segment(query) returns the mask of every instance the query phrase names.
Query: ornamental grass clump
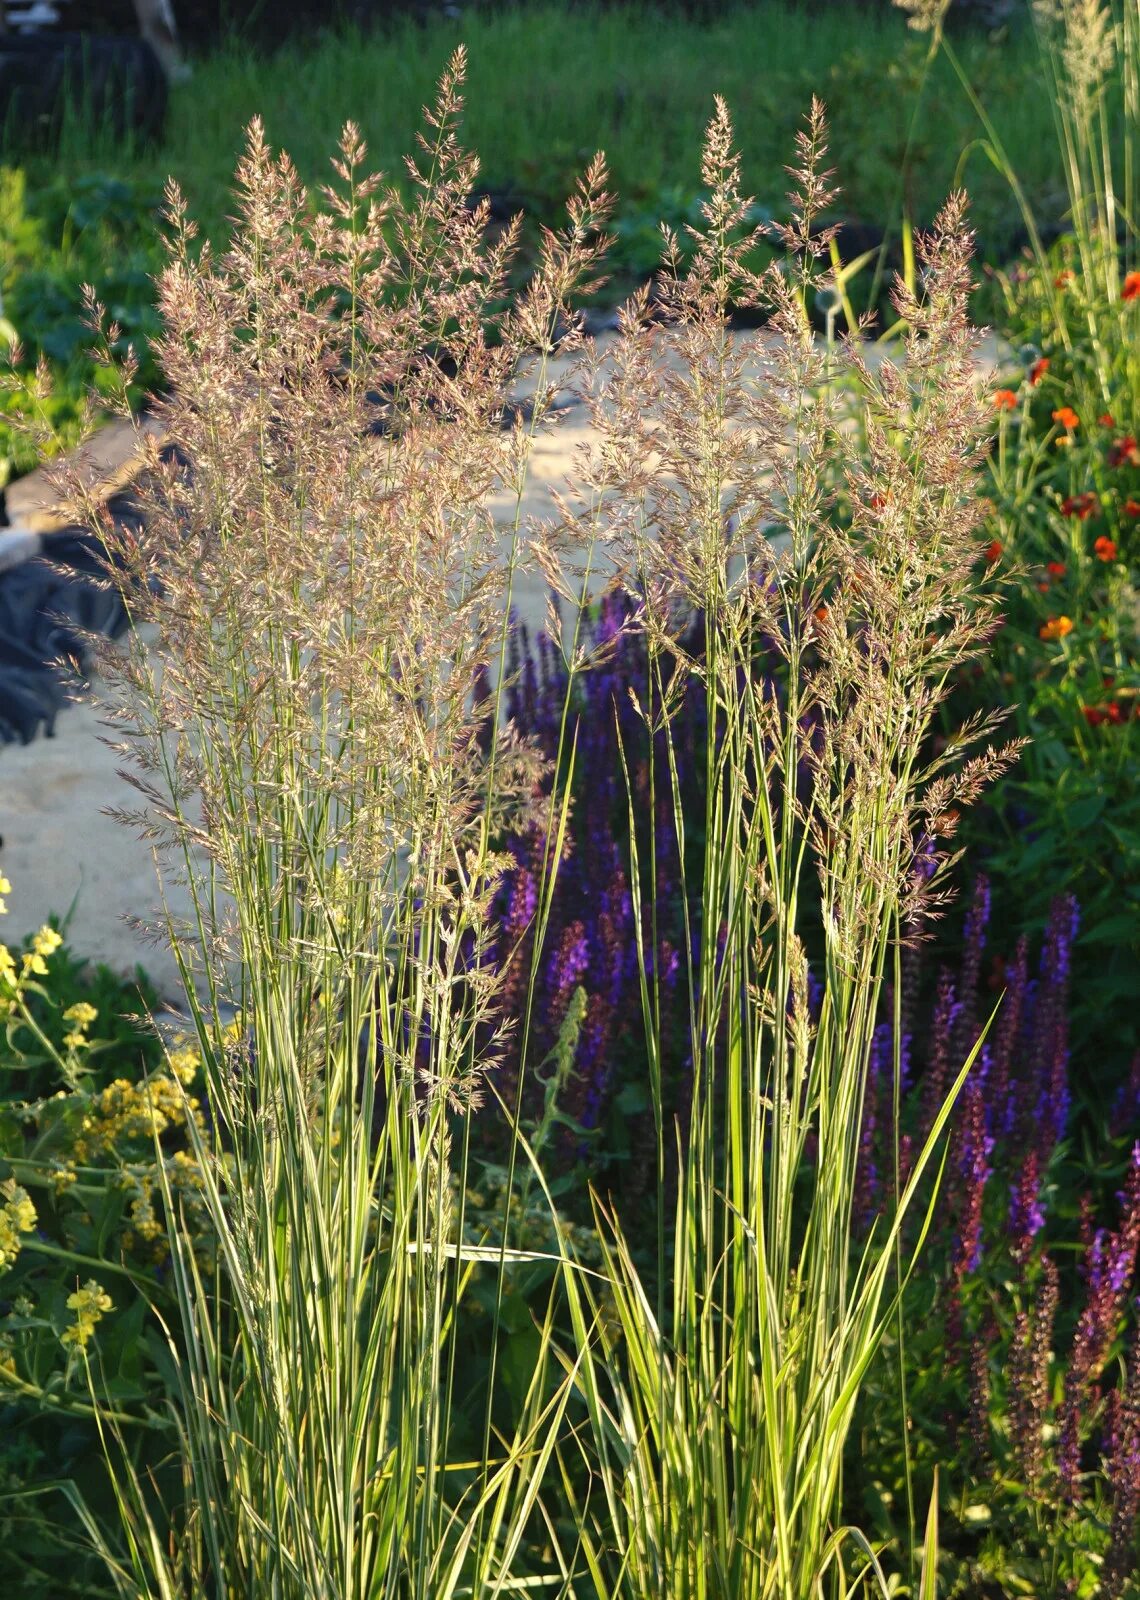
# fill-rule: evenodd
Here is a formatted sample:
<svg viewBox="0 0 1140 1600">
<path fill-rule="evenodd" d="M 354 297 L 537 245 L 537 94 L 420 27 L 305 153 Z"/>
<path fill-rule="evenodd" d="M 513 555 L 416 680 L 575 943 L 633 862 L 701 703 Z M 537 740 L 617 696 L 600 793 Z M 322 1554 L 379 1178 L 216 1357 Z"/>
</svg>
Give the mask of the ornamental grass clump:
<svg viewBox="0 0 1140 1600">
<path fill-rule="evenodd" d="M 502 648 L 520 539 L 492 519 L 491 496 L 521 492 L 531 439 L 551 400 L 543 363 L 575 340 L 568 299 L 590 279 L 607 204 L 599 161 L 570 203 L 567 231 L 546 236 L 533 282 L 506 307 L 517 226 L 490 241 L 486 207 L 468 207 L 477 167 L 456 142 L 462 51 L 444 76 L 404 201 L 361 171 L 365 148 L 349 125 L 321 209 L 253 123 L 238 174 L 238 218 L 228 252 L 196 251 L 182 198 L 169 187 L 170 258 L 159 282 L 167 395 L 155 408 L 173 454 L 150 447 L 142 529 L 109 535 L 134 622 L 154 625 L 109 667 L 123 684 L 123 749 L 144 804 L 134 817 L 190 891 L 191 921 L 170 923 L 202 1065 L 212 1147 L 196 1141 L 216 1259 L 207 1275 L 186 1243 L 176 1194 L 164 1191 L 178 1312 L 166 1327 L 177 1381 L 176 1491 L 160 1504 L 109 1426 L 125 1538 L 98 1531 L 122 1594 L 295 1597 L 302 1600 L 496 1594 L 517 1565 L 568 1386 L 550 1370 L 549 1327 L 544 1327 L 516 1429 L 504 1438 L 476 1418 L 457 1457 L 453 1424 L 465 1396 L 455 1314 L 470 1267 L 458 1205 L 467 1129 L 502 1019 L 484 919 L 504 864 L 494 841 L 532 796 L 541 765 L 475 692 Z M 509 405 L 509 388 L 527 367 L 536 368 L 537 396 L 527 415 Z M 472 1433 L 489 1443 L 471 1460 Z"/>
<path fill-rule="evenodd" d="M 177 1387 L 174 1461 L 153 1477 L 133 1471 L 126 1439 L 105 1420 L 124 1537 L 114 1540 L 89 1519 L 123 1594 L 427 1599 L 551 1587 L 565 1595 L 800 1600 L 882 1570 L 867 1540 L 840 1524 L 841 1461 L 857 1395 L 910 1268 L 900 1231 L 979 1046 L 968 1049 L 881 1225 L 855 1235 L 863 1107 L 880 1001 L 905 929 L 937 906 L 957 816 L 1005 757 L 961 754 L 993 726 L 982 717 L 931 758 L 925 740 L 952 673 L 989 637 L 994 602 L 970 591 L 977 552 L 975 473 L 984 403 L 973 382 L 964 202 L 952 199 L 923 250 L 923 297 L 899 290 L 907 361 L 872 374 L 858 352 L 816 348 L 807 315 L 828 192 L 820 105 L 803 133 L 785 267 L 757 278 L 727 112 L 719 103 L 704 149 L 705 216 L 686 269 L 670 238 L 656 306 L 635 297 L 609 357 L 588 353 L 585 394 L 597 436 L 535 558 L 580 620 L 552 634 L 569 667 L 549 796 L 541 756 L 500 715 L 529 446 L 552 401 L 544 362 L 576 339 L 569 303 L 595 270 L 607 202 L 595 162 L 520 298 L 506 296 L 516 228 L 492 243 L 455 133 L 461 56 L 444 79 L 406 204 L 359 173 L 364 151 L 350 128 L 321 212 L 252 127 L 232 248 L 198 255 L 178 193 L 171 191 L 172 258 L 162 280 L 165 457 L 151 446 L 142 529 L 111 537 L 138 632 L 122 661 L 124 746 L 143 805 L 134 817 L 190 888 L 190 925 L 169 919 L 201 1060 L 206 1132 L 188 1121 L 214 1248 L 208 1272 L 186 1240 L 176 1193 L 162 1187 L 177 1315 L 165 1324 Z M 573 780 L 572 696 L 585 649 L 580 607 L 597 560 L 617 565 L 646 645 L 636 706 L 651 728 L 647 771 L 633 773 L 617 721 L 629 823 L 628 894 L 656 1144 L 656 1272 L 647 1290 L 620 1217 L 597 1201 L 600 1270 L 575 1259 L 568 1231 L 551 1229 L 562 1270 L 537 1308 L 530 1362 L 504 1427 L 494 1344 L 505 1321 L 516 1183 L 549 1201 L 550 1105 L 528 1145 L 525 1084 L 550 1036 L 536 1005 Z M 511 1138 L 496 1243 L 468 1245 L 463 1211 L 472 1122 L 501 1055 Z M 491 911 L 517 861 L 508 834 L 537 829 L 544 843 L 516 940 L 530 946 L 525 985 L 493 938 Z M 485 1408 L 466 1404 L 465 1292 L 477 1261 L 497 1266 Z M 577 954 L 559 946 L 557 1076 L 591 1018 Z M 686 1117 L 667 1116 L 665 985 L 682 993 Z M 692 695 L 703 702 L 696 799 L 685 783 L 676 715 Z M 751 350 L 729 340 L 728 307 L 753 303 L 772 317 Z M 862 396 L 866 457 L 835 396 L 844 373 Z M 534 405 L 510 404 L 526 365 L 538 366 Z M 671 819 L 661 853 L 631 813 Z M 662 960 L 666 894 L 683 925 Z M 503 530 L 490 503 L 505 488 L 517 509 Z M 845 462 L 843 516 L 830 485 Z"/>
<path fill-rule="evenodd" d="M 665 760 L 650 765 L 650 797 L 668 797 L 678 846 L 668 877 L 691 912 L 682 954 L 692 1106 L 683 1131 L 660 1116 L 665 981 L 655 951 L 661 867 L 630 816 L 631 884 L 657 1135 L 660 1228 L 655 1285 L 643 1277 L 620 1217 L 598 1201 L 611 1304 L 593 1297 L 588 1279 L 567 1279 L 592 1437 L 581 1447 L 595 1478 L 578 1503 L 584 1553 L 597 1592 L 606 1596 L 802 1600 L 883 1573 L 868 1541 L 840 1523 L 842 1460 L 857 1394 L 915 1256 L 903 1259 L 900 1228 L 979 1046 L 967 1047 L 899 1196 L 863 1244 L 854 1235 L 863 1105 L 882 989 L 899 957 L 900 930 L 937 907 L 957 813 L 1001 767 L 1005 754 L 961 752 L 991 726 L 981 718 L 932 758 L 926 738 L 953 671 L 986 643 L 993 604 L 971 596 L 979 526 L 975 478 L 985 405 L 972 372 L 975 338 L 966 321 L 970 244 L 961 196 L 951 199 L 922 249 L 923 298 L 896 290 L 908 330 L 904 364 L 870 371 L 856 348 L 820 350 L 805 314 L 817 257 L 829 244 L 816 222 L 828 203 L 822 107 L 801 135 L 785 267 L 757 278 L 746 270 L 748 208 L 723 104 L 709 128 L 702 173 L 710 195 L 687 275 L 672 274 L 672 240 L 657 304 L 676 361 L 663 368 L 644 299 L 627 312 L 612 370 L 598 368 L 590 403 L 600 442 L 582 461 L 581 482 L 594 507 L 566 520 L 578 540 L 611 540 L 641 607 L 649 660 L 640 705 L 665 736 Z M 703 810 L 684 807 L 673 723 L 682 685 L 695 686 L 705 705 Z M 866 459 L 843 428 L 834 379 L 852 375 L 866 410 Z M 729 301 L 767 309 L 770 332 L 744 344 L 728 337 Z M 828 476 L 839 461 L 853 515 L 840 517 Z M 687 647 L 683 627 L 694 612 L 704 620 L 698 649 Z M 685 840 L 703 833 L 696 884 Z M 581 1464 L 563 1455 L 570 1488 Z M 809 1003 L 809 963 L 822 988 Z"/>
</svg>

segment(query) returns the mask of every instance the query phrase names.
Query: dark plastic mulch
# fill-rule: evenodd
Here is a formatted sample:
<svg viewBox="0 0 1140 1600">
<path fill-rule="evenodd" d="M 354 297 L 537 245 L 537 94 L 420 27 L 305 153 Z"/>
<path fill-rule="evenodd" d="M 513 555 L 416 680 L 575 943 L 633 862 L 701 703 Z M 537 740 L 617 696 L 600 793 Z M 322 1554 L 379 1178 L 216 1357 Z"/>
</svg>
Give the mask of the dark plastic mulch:
<svg viewBox="0 0 1140 1600">
<path fill-rule="evenodd" d="M 47 533 L 42 540 L 42 555 L 0 573 L 0 743 L 28 743 L 38 734 L 53 735 L 57 715 L 85 679 L 90 663 L 89 635 L 117 638 L 127 629 L 127 613 L 109 575 L 106 548 L 99 537 L 76 526 Z M 108 504 L 117 522 L 138 518 L 129 495 L 123 493 Z"/>
</svg>

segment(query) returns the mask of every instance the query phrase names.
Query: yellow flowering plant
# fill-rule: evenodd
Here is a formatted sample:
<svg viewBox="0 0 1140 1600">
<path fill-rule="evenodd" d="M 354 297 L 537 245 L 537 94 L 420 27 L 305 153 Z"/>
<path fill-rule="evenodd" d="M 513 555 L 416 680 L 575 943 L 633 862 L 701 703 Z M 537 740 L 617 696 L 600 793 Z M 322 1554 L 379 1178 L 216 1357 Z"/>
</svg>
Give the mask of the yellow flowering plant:
<svg viewBox="0 0 1140 1600">
<path fill-rule="evenodd" d="M 205 1114 L 197 1092 L 201 1063 L 197 1049 L 184 1039 L 161 1040 L 127 1015 L 154 1004 L 154 996 L 101 969 L 88 969 L 68 953 L 60 929 L 46 925 L 19 946 L 0 942 L 0 1502 L 7 1487 L 18 1486 L 23 1506 L 40 1506 L 28 1493 L 68 1478 L 95 1502 L 107 1489 L 97 1430 L 109 1420 L 138 1446 L 167 1406 L 157 1312 L 169 1314 L 169 1290 L 163 1279 L 167 1234 L 163 1195 L 173 1196 L 204 1271 L 211 1269 L 195 1144 L 208 1138 Z M 17 1549 L 35 1548 L 37 1571 L 74 1577 L 75 1552 L 57 1503 L 20 1514 L 38 1519 L 37 1538 L 6 1539 L 9 1511 L 0 1503 L 0 1536 Z M 12 886 L 0 875 L 0 915 Z"/>
</svg>

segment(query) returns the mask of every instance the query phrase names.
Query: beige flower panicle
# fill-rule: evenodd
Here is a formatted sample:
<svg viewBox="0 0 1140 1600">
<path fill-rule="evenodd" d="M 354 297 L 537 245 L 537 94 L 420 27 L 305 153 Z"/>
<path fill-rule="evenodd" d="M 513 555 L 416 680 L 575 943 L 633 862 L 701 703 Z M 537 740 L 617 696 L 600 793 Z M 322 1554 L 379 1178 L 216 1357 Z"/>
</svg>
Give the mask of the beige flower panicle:
<svg viewBox="0 0 1140 1600">
<path fill-rule="evenodd" d="M 975 479 L 989 414 L 975 380 L 976 335 L 967 321 L 971 246 L 963 196 L 953 196 L 920 246 L 923 283 L 917 297 L 898 285 L 897 304 L 910 330 L 902 362 L 870 372 L 855 344 L 830 356 L 817 347 L 794 274 L 816 270 L 820 213 L 829 194 L 822 107 L 815 107 L 801 138 L 793 221 L 784 238 L 798 266 L 755 280 L 738 250 L 747 214 L 725 115 L 718 106 L 706 152 L 707 228 L 695 231 L 692 270 L 658 291 L 657 324 L 651 328 L 634 302 L 606 371 L 597 373 L 585 396 L 598 442 L 582 460 L 581 489 L 603 508 L 596 519 L 620 569 L 630 574 L 652 646 L 684 659 L 673 621 L 701 611 L 734 638 L 757 628 L 802 679 L 817 732 L 796 747 L 816 779 L 805 818 L 825 880 L 825 901 L 840 899 L 836 927 L 846 952 L 858 949 L 868 908 L 900 885 L 908 920 L 916 922 L 919 898 L 932 915 L 942 891 L 912 879 L 913 840 L 926 830 L 925 819 L 966 803 L 1013 758 L 1013 747 L 992 751 L 950 773 L 922 765 L 915 730 L 926 726 L 956 665 L 981 647 L 994 623 L 989 609 L 972 601 L 978 514 Z M 729 340 L 724 329 L 725 284 L 733 298 L 765 301 L 778 342 Z M 852 450 L 835 380 L 843 374 L 857 394 L 865 449 Z M 755 706 L 756 727 L 766 727 L 764 764 L 777 768 L 783 744 L 776 707 Z M 882 797 L 882 772 L 898 769 L 909 750 L 914 778 Z M 967 729 L 958 749 L 990 738 L 994 722 Z M 565 525 L 580 537 L 590 517 L 572 508 Z M 660 374 L 658 351 L 666 338 L 677 364 Z M 880 815 L 876 830 L 859 829 L 855 818 Z M 854 511 L 850 530 L 839 513 L 839 497 Z M 750 358 L 764 377 L 753 382 L 744 369 Z M 684 660 L 686 671 L 702 675 L 703 662 Z"/>
<path fill-rule="evenodd" d="M 1110 77 L 1116 57 L 1116 27 L 1111 7 L 1105 0 L 1033 0 L 1033 15 L 1059 66 L 1058 84 L 1065 106 L 1080 122 L 1090 118 Z"/>
<path fill-rule="evenodd" d="M 188 468 L 142 441 L 150 466 L 139 492 L 145 526 L 128 534 L 109 530 L 134 617 L 154 624 L 158 643 L 109 651 L 103 673 L 123 692 L 122 733 L 142 805 L 119 816 L 145 829 L 166 863 L 187 842 L 205 914 L 201 956 L 228 995 L 234 969 L 267 937 L 275 961 L 322 971 L 331 952 L 375 961 L 378 930 L 401 927 L 408 887 L 452 929 L 470 926 L 495 881 L 487 844 L 532 798 L 543 767 L 535 749 L 487 716 L 486 694 L 504 634 L 503 601 L 525 552 L 506 553 L 491 501 L 518 489 L 534 439 L 555 401 L 542 364 L 581 343 L 571 299 L 597 275 L 611 203 L 599 158 L 569 201 L 566 228 L 543 235 L 534 279 L 519 295 L 506 294 L 520 237 L 516 223 L 494 235 L 486 203 L 471 207 L 478 166 L 457 141 L 464 53 L 456 52 L 402 197 L 364 169 L 365 145 L 349 123 L 319 209 L 254 120 L 238 174 L 238 216 L 228 250 L 198 254 L 182 194 L 168 186 L 172 247 L 158 290 L 165 331 L 158 351 L 170 384 L 157 419 Z M 274 875 L 272 895 L 289 912 L 256 928 L 217 909 L 224 888 L 238 907 L 252 905 L 262 867 Z M 480 866 L 462 894 L 444 906 L 442 863 L 465 863 L 474 848 Z M 321 871 L 314 873 L 296 819 L 322 816 Z M 515 402 L 516 385 L 534 372 L 539 398 L 525 416 Z"/>
<path fill-rule="evenodd" d="M 908 25 L 917 31 L 930 32 L 940 29 L 953 0 L 892 0 L 895 6 L 908 15 Z"/>
</svg>

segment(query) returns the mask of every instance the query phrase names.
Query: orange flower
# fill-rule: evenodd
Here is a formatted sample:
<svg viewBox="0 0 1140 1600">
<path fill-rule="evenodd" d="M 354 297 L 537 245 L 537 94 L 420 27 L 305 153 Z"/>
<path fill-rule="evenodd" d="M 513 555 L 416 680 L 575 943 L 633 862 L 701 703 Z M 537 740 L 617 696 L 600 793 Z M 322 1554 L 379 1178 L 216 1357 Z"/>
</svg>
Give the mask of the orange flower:
<svg viewBox="0 0 1140 1600">
<path fill-rule="evenodd" d="M 1062 406 L 1052 412 L 1052 419 L 1068 432 L 1074 431 L 1079 425 L 1079 418 L 1076 412 L 1069 406 Z"/>
<path fill-rule="evenodd" d="M 1069 283 L 1073 281 L 1075 274 L 1071 269 L 1064 269 L 1061 273 L 1056 276 L 1054 280 L 1054 286 L 1059 289 L 1065 289 Z"/>
<path fill-rule="evenodd" d="M 1061 515 L 1076 517 L 1083 522 L 1099 512 L 1099 502 L 1095 493 L 1087 492 L 1079 495 L 1066 498 L 1061 504 Z"/>
<path fill-rule="evenodd" d="M 1041 357 L 1033 363 L 1029 370 L 1028 380 L 1031 385 L 1036 385 L 1040 379 L 1049 368 L 1051 363 L 1049 358 Z"/>
<path fill-rule="evenodd" d="M 1039 630 L 1039 637 L 1046 641 L 1050 641 L 1062 639 L 1072 631 L 1073 625 L 1072 621 L 1066 614 L 1050 618 Z"/>
<path fill-rule="evenodd" d="M 1127 463 L 1134 466 L 1140 466 L 1140 449 L 1134 436 L 1127 435 L 1115 440 L 1108 453 L 1108 464 L 1110 468 L 1118 468 Z"/>
<path fill-rule="evenodd" d="M 998 411 L 1005 410 L 1010 411 L 1016 408 L 1017 396 L 1014 390 L 1006 388 L 996 390 L 993 396 L 993 405 Z"/>
<path fill-rule="evenodd" d="M 1130 271 L 1125 277 L 1122 289 L 1122 300 L 1128 302 L 1133 300 L 1140 299 L 1140 271 Z"/>
<path fill-rule="evenodd" d="M 1122 509 L 1124 514 L 1131 518 L 1140 518 L 1140 501 L 1130 498 L 1125 501 Z"/>
<path fill-rule="evenodd" d="M 1047 569 L 1051 576 L 1058 578 L 1063 577 L 1067 571 L 1064 562 L 1052 561 L 1047 564 Z"/>
<path fill-rule="evenodd" d="M 1098 418 L 1098 423 L 1102 426 L 1107 427 L 1111 427 L 1115 426 L 1115 419 L 1111 414 L 1106 412 Z"/>
<path fill-rule="evenodd" d="M 1114 541 L 1103 534 L 1094 541 L 1094 551 L 1098 559 L 1105 563 L 1115 561 L 1117 557 L 1117 547 Z"/>
<path fill-rule="evenodd" d="M 1040 580 L 1035 584 L 1038 591 L 1042 593 L 1047 593 L 1050 587 L 1050 583 L 1044 580 Z"/>
<path fill-rule="evenodd" d="M 816 619 L 821 625 L 828 621 L 830 614 L 829 608 L 825 604 L 821 604 L 818 608 L 815 609 L 814 615 Z"/>
<path fill-rule="evenodd" d="M 1003 547 L 999 540 L 994 539 L 987 547 L 985 553 L 985 558 L 988 564 L 994 564 L 1001 558 L 1003 551 Z"/>
</svg>

